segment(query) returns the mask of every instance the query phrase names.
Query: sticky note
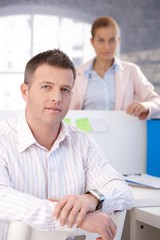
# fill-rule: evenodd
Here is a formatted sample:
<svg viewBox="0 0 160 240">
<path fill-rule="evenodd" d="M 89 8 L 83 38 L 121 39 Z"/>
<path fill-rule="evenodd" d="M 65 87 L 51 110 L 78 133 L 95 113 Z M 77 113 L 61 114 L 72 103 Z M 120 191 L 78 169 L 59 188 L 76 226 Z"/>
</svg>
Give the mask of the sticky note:
<svg viewBox="0 0 160 240">
<path fill-rule="evenodd" d="M 71 125 L 71 119 L 69 118 L 64 118 L 64 122 L 68 124 L 69 125 Z"/>
<path fill-rule="evenodd" d="M 88 118 L 84 118 L 82 119 L 77 119 L 76 122 L 76 127 L 82 130 L 87 132 L 92 131 L 92 127 Z"/>
</svg>

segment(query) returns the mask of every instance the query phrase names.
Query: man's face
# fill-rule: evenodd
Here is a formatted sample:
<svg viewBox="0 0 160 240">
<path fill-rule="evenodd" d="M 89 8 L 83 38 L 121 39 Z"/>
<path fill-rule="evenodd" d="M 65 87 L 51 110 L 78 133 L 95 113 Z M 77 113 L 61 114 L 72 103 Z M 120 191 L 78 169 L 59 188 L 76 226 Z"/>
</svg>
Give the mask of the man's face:
<svg viewBox="0 0 160 240">
<path fill-rule="evenodd" d="M 28 87 L 26 84 L 22 84 L 21 89 L 22 95 L 26 103 L 26 111 L 28 115 L 30 120 L 40 124 L 44 124 L 49 127 L 55 126 L 55 124 L 59 125 L 62 119 L 64 118 L 68 111 L 71 99 L 73 85 L 74 81 L 73 74 L 71 69 L 64 69 L 56 67 L 51 66 L 46 64 L 43 64 L 38 67 L 33 75 L 31 81 L 31 83 Z"/>
</svg>

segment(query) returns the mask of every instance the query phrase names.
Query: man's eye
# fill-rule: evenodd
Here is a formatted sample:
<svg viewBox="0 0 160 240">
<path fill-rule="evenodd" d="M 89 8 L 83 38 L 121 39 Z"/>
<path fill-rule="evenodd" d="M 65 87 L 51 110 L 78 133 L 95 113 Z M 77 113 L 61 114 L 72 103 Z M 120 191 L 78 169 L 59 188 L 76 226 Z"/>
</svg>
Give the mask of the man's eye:
<svg viewBox="0 0 160 240">
<path fill-rule="evenodd" d="M 43 85 L 42 88 L 48 90 L 50 89 L 50 86 L 48 85 Z"/>
<path fill-rule="evenodd" d="M 62 88 L 61 91 L 65 93 L 71 93 L 71 89 L 67 88 Z"/>
</svg>

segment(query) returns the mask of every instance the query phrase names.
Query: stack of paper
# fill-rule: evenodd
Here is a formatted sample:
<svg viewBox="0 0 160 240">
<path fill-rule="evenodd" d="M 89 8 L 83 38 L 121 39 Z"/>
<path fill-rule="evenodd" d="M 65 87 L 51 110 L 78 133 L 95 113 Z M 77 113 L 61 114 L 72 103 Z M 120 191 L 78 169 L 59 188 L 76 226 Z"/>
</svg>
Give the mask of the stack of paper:
<svg viewBox="0 0 160 240">
<path fill-rule="evenodd" d="M 124 178 L 128 183 L 130 185 L 142 187 L 146 187 L 151 188 L 160 189 L 160 177 L 156 177 L 146 174 L 131 174 L 127 175 L 124 175 Z"/>
</svg>

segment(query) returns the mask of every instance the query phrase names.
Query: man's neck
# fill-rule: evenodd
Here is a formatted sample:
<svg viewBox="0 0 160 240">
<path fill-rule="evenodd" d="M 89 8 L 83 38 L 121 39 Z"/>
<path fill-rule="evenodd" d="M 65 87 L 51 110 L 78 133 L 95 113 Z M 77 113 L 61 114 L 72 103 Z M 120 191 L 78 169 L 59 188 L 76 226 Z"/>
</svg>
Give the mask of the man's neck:
<svg viewBox="0 0 160 240">
<path fill-rule="evenodd" d="M 30 120 L 26 118 L 27 122 L 34 137 L 39 144 L 44 147 L 50 150 L 57 138 L 59 134 L 61 127 L 61 123 L 50 126 L 40 123 L 38 123 L 34 121 L 30 121 Z"/>
<path fill-rule="evenodd" d="M 36 130 L 32 131 L 33 134 L 37 142 L 42 146 L 49 150 L 51 149 L 59 134 L 60 130 L 60 125 L 59 128 L 51 129 L 44 129 L 43 127 L 43 129 L 39 127 L 38 130 Z"/>
</svg>

